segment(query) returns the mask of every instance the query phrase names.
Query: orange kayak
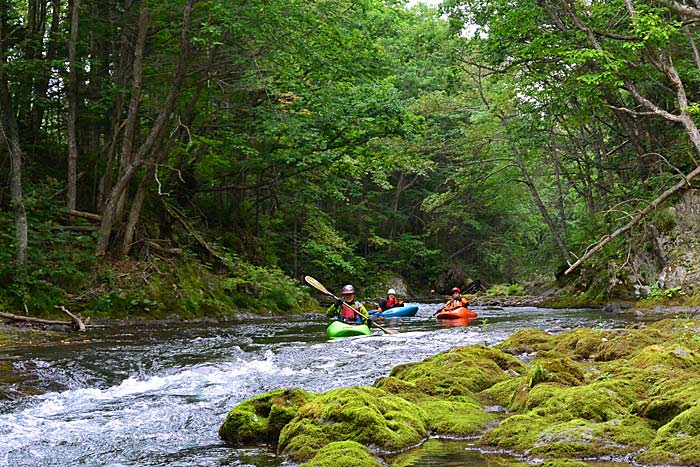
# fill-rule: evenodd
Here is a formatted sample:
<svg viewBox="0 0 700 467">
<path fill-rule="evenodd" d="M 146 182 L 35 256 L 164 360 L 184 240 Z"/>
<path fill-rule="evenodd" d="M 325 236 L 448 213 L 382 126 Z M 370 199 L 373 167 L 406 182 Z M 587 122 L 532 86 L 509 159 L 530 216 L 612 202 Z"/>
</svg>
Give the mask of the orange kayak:
<svg viewBox="0 0 700 467">
<path fill-rule="evenodd" d="M 454 319 L 475 318 L 477 315 L 477 313 L 465 307 L 459 307 L 454 309 L 448 310 L 442 310 L 436 315 L 437 319 Z"/>
</svg>

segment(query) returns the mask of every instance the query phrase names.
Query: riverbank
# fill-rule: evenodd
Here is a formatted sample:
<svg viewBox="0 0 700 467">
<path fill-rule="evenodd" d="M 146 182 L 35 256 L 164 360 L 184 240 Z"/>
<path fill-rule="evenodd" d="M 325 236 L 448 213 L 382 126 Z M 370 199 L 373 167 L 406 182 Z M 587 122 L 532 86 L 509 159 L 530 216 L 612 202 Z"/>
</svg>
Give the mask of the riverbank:
<svg viewBox="0 0 700 467">
<path fill-rule="evenodd" d="M 340 453 L 353 453 L 367 466 L 379 466 L 388 453 L 402 451 L 435 436 L 470 437 L 481 449 L 512 453 L 530 464 L 588 465 L 589 461 L 614 460 L 652 465 L 700 465 L 700 433 L 695 426 L 698 396 L 697 371 L 700 365 L 700 327 L 693 319 L 669 318 L 647 325 L 614 330 L 580 328 L 558 334 L 527 328 L 519 330 L 508 339 L 492 347 L 477 345 L 456 348 L 417 363 L 400 365 L 369 387 L 355 386 L 318 394 L 290 389 L 261 394 L 232 408 L 219 433 L 228 444 L 274 444 L 280 453 L 307 466 L 339 466 Z"/>
</svg>

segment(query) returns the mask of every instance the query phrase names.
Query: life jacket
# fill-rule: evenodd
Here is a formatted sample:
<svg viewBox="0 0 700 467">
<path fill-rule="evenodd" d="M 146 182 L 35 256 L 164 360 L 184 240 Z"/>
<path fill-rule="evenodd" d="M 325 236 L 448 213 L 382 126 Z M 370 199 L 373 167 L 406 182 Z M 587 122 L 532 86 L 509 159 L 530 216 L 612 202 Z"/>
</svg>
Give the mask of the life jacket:
<svg viewBox="0 0 700 467">
<path fill-rule="evenodd" d="M 354 320 L 361 316 L 359 313 L 360 307 L 359 301 L 352 304 L 347 303 L 349 302 L 343 302 L 340 308 L 340 316 L 344 319 L 350 320 Z"/>
<path fill-rule="evenodd" d="M 460 297 L 459 297 L 449 300 L 446 304 L 444 308 L 446 310 L 452 310 L 461 307 L 466 307 L 468 304 L 468 299 Z"/>
<path fill-rule="evenodd" d="M 384 308 L 388 309 L 393 307 L 399 304 L 399 300 L 394 296 L 390 296 L 387 298 L 386 307 Z"/>
</svg>

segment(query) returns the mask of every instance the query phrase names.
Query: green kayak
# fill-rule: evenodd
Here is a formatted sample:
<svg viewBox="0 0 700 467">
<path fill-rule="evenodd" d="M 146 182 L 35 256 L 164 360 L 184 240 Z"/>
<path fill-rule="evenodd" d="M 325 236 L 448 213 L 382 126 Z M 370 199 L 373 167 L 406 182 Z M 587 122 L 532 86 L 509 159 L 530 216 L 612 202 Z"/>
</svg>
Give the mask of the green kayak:
<svg viewBox="0 0 700 467">
<path fill-rule="evenodd" d="M 328 337 L 333 338 L 361 335 L 370 335 L 370 328 L 365 324 L 352 324 L 339 321 L 333 321 L 327 328 L 327 333 Z"/>
</svg>

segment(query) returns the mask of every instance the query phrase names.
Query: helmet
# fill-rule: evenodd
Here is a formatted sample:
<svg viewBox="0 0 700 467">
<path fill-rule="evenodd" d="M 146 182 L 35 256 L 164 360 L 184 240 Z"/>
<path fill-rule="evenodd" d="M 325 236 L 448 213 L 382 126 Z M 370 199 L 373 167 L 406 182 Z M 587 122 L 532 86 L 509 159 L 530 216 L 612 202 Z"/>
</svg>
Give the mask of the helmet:
<svg viewBox="0 0 700 467">
<path fill-rule="evenodd" d="M 355 290 L 353 286 L 349 284 L 347 285 L 345 285 L 342 290 L 342 295 L 347 295 L 354 294 L 355 292 Z"/>
<path fill-rule="evenodd" d="M 456 287 L 455 287 L 453 288 L 452 288 L 451 292 L 454 293 L 454 292 L 461 293 L 461 292 L 460 288 Z"/>
<path fill-rule="evenodd" d="M 392 288 L 390 288 L 387 293 L 389 295 L 395 295 L 396 293 L 396 291 Z"/>
</svg>

